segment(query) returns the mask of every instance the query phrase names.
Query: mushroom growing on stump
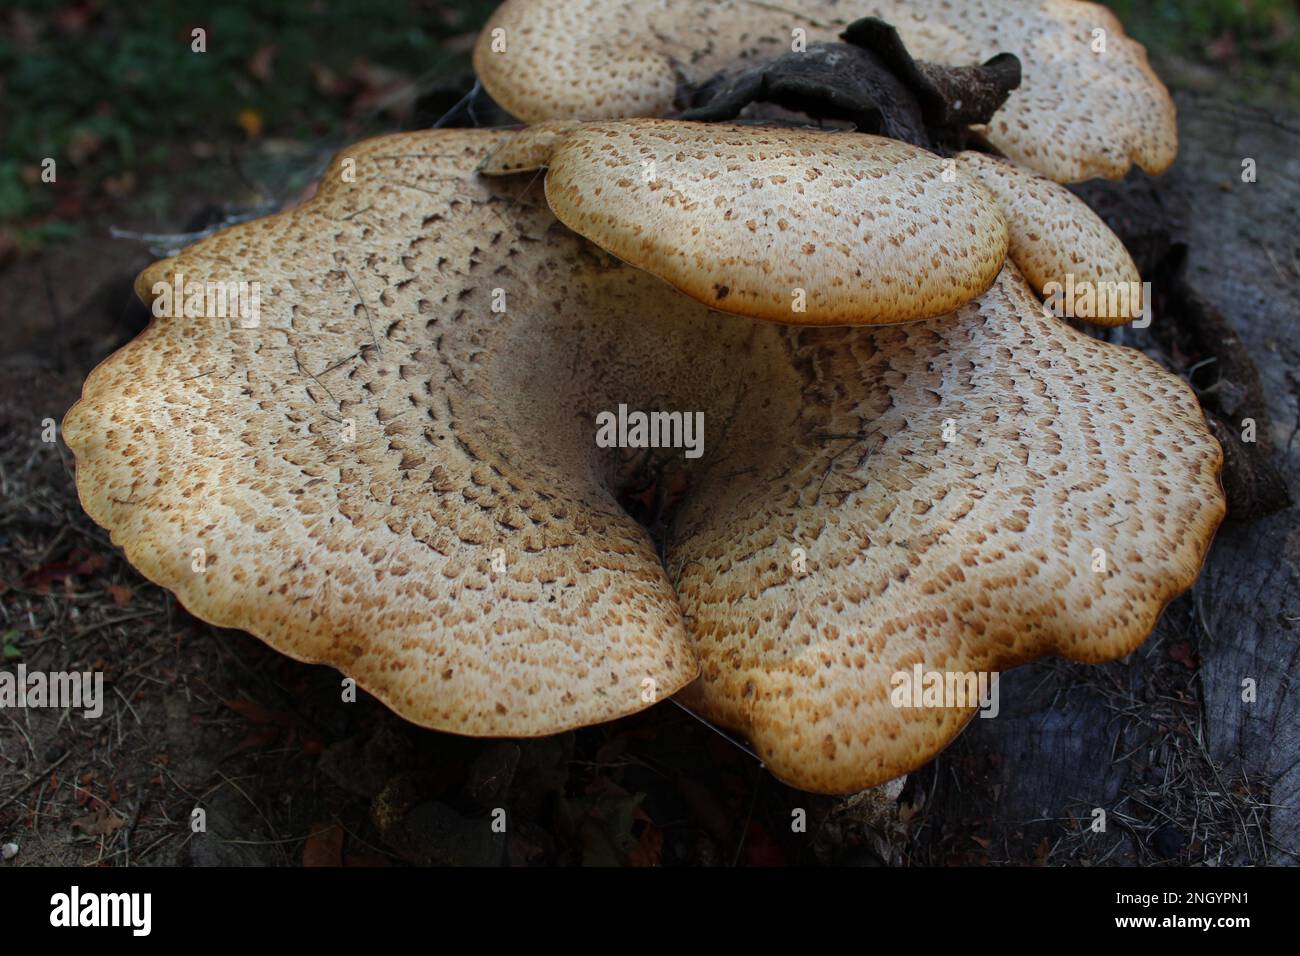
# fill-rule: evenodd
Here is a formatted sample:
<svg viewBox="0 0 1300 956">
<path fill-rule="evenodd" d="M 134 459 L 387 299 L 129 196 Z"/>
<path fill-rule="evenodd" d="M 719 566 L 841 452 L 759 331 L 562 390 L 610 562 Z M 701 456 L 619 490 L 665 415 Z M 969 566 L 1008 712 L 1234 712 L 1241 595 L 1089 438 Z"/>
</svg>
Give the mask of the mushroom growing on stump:
<svg viewBox="0 0 1300 956">
<path fill-rule="evenodd" d="M 691 106 L 696 91 L 812 43 L 836 41 L 854 21 L 873 16 L 896 28 L 912 57 L 932 63 L 966 68 L 1005 53 L 1015 54 L 1022 68 L 1022 82 L 987 126 L 978 129 L 1005 156 L 1058 182 L 1072 182 L 1100 176 L 1122 178 L 1133 163 L 1154 174 L 1167 169 L 1177 153 L 1177 135 L 1173 100 L 1149 66 L 1143 46 L 1127 37 L 1115 16 L 1099 4 L 1060 0 L 805 0 L 796 6 L 731 0 L 666 0 L 653 4 L 635 0 L 506 0 L 489 20 L 474 51 L 474 66 L 488 93 L 509 112 L 527 123 L 553 119 L 593 120 L 669 116 Z"/>
<path fill-rule="evenodd" d="M 953 740 L 974 708 L 894 706 L 900 676 L 989 674 L 1051 654 L 1094 663 L 1125 656 L 1150 633 L 1168 601 L 1193 584 L 1225 507 L 1218 480 L 1221 453 L 1190 390 L 1139 352 L 1097 342 L 1048 315 L 1010 262 L 989 294 L 938 320 L 879 329 L 817 329 L 790 333 L 791 365 L 806 375 L 796 426 L 774 437 L 784 453 L 735 458 L 703 475 L 679 514 L 666 552 L 703 674 L 679 699 L 704 716 L 747 735 L 773 773 L 806 789 L 841 793 L 871 786 L 915 769 Z M 807 555 L 805 576 L 784 559 L 795 546 Z"/>
<path fill-rule="evenodd" d="M 596 123 L 553 121 L 520 130 L 485 160 L 479 171 L 492 177 L 548 168 L 544 187 L 551 209 L 563 223 L 629 263 L 660 276 L 696 299 L 719 310 L 794 324 L 886 324 L 932 317 L 956 308 L 986 291 L 1008 257 L 1062 314 L 1107 327 L 1131 322 L 1143 312 L 1140 276 L 1125 247 L 1104 222 L 1067 188 L 1000 159 L 967 151 L 948 161 L 908 144 L 875 136 L 783 128 L 637 119 Z"/>
<path fill-rule="evenodd" d="M 1010 262 L 987 292 L 947 314 L 904 325 L 808 328 L 719 314 L 563 227 L 528 190 L 528 177 L 484 178 L 475 172 L 512 135 L 485 131 L 437 131 L 372 139 L 340 154 L 312 198 L 293 210 L 223 231 L 146 270 L 137 287 L 149 299 L 158 283 L 261 282 L 261 314 L 254 326 L 189 314 L 164 316 L 93 372 L 64 424 L 83 504 L 138 568 L 207 622 L 246 629 L 292 657 L 334 665 L 412 722 L 465 735 L 525 736 L 553 733 L 634 712 L 680 689 L 703 714 L 746 733 L 777 776 L 806 790 L 853 791 L 880 783 L 927 762 L 957 733 L 974 708 L 893 709 L 888 700 L 895 671 L 1005 668 L 1052 652 L 1091 662 L 1126 654 L 1147 634 L 1166 602 L 1192 583 L 1224 509 L 1217 478 L 1221 454 L 1188 387 L 1139 353 L 1094 341 L 1048 316 Z M 620 407 L 703 413 L 703 455 L 662 447 L 648 453 L 689 480 L 661 548 L 616 504 L 620 454 L 595 442 L 597 417 Z"/>
<path fill-rule="evenodd" d="M 1088 205 L 1066 188 L 1007 161 L 967 150 L 957 157 L 961 168 L 984 184 L 994 198 L 1010 226 L 1010 257 L 1037 291 L 1057 300 L 1062 313 L 1097 325 L 1114 326 L 1136 320 L 1143 312 L 1140 273 L 1123 243 Z M 1116 295 L 1104 294 L 1106 290 L 1117 291 Z M 1085 296 L 1092 298 L 1085 306 Z"/>
<path fill-rule="evenodd" d="M 593 124 L 519 134 L 526 145 L 506 144 L 507 159 L 490 161 L 490 170 L 520 168 L 520 152 L 548 168 L 544 186 L 549 207 L 564 224 L 625 261 L 661 277 L 699 301 L 725 311 L 796 324 L 883 324 L 927 318 L 949 312 L 988 290 L 1003 265 L 1008 249 L 1007 227 L 999 211 L 977 180 L 950 175 L 940 157 L 904 143 L 875 136 L 852 136 L 803 130 L 643 120 Z"/>
</svg>

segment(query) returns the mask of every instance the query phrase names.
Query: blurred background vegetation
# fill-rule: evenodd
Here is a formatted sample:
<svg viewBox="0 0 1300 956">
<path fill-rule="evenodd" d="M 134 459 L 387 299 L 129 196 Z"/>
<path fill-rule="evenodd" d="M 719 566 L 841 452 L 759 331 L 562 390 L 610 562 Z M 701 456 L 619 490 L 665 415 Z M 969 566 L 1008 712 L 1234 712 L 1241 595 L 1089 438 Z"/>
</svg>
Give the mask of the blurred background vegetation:
<svg viewBox="0 0 1300 956">
<path fill-rule="evenodd" d="M 1258 104 L 1269 109 L 1297 113 L 1300 96 L 1300 0 L 1104 0 L 1125 25 L 1127 31 L 1146 45 L 1156 68 L 1171 86 L 1212 91 L 1227 99 Z"/>
<path fill-rule="evenodd" d="M 467 74 L 473 37 L 494 6 L 493 0 L 219 0 L 207 4 L 178 0 L 0 0 L 0 263 L 77 235 L 99 219 L 128 208 L 133 219 L 176 227 L 176 192 L 185 182 L 229 190 L 227 180 L 209 175 L 214 166 L 232 169 L 251 194 L 284 193 L 300 184 L 276 179 L 274 167 L 308 169 L 307 154 L 380 130 L 421 125 L 420 107 L 444 105 L 438 89 L 454 90 Z M 1292 113 L 1300 90 L 1300 0 L 1109 0 L 1131 33 L 1146 43 L 1161 74 L 1174 86 L 1209 89 L 1230 98 Z M 45 156 L 57 158 L 59 175 L 54 185 L 40 182 L 41 162 Z M 206 29 L 206 53 L 192 53 L 192 30 Z"/>
</svg>

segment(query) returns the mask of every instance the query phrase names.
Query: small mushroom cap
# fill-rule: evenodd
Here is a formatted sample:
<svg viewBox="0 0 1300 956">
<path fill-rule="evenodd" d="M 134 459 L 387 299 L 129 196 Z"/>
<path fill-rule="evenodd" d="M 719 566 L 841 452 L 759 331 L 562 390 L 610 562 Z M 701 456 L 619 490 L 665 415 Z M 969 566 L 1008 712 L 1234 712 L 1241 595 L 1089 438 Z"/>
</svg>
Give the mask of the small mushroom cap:
<svg viewBox="0 0 1300 956">
<path fill-rule="evenodd" d="M 546 178 L 546 199 L 561 222 L 623 260 L 660 277 L 697 300 L 722 311 L 793 324 L 887 324 L 927 318 L 948 312 L 988 290 L 1005 261 L 1009 241 L 1002 216 L 978 181 L 958 174 L 935 155 L 901 142 L 873 136 L 766 127 L 634 120 L 579 126 L 553 148 Z"/>
<path fill-rule="evenodd" d="M 1141 275 L 1123 243 L 1089 206 L 1068 189 L 1005 160 L 967 151 L 957 157 L 961 168 L 981 181 L 993 196 L 1007 222 L 1010 236 L 1009 255 L 1036 291 L 1053 296 L 1065 315 L 1112 327 L 1133 321 L 1143 313 Z"/>
<path fill-rule="evenodd" d="M 746 734 L 771 772 L 801 789 L 842 793 L 870 787 L 911 771 L 942 750 L 974 713 L 974 706 L 896 707 L 899 675 L 995 672 L 1050 654 L 1096 663 L 1128 654 L 1151 632 L 1164 606 L 1194 582 L 1226 507 L 1218 478 L 1222 456 L 1190 388 L 1140 353 L 1093 340 L 1048 315 L 1010 263 L 990 293 L 947 317 L 885 329 L 792 329 L 790 364 L 804 377 L 804 404 L 789 427 L 775 427 L 767 448 L 720 447 L 728 466 L 709 472 L 685 504 L 666 551 L 701 663 L 702 677 L 678 698 L 711 720 Z"/>
<path fill-rule="evenodd" d="M 834 40 L 852 21 L 871 15 L 894 25 L 915 58 L 955 66 L 974 65 L 1006 51 L 1020 57 L 1024 81 L 985 131 L 991 142 L 1009 157 L 1055 180 L 1067 183 L 1099 176 L 1121 178 L 1134 162 L 1152 174 L 1165 170 L 1176 156 L 1177 138 L 1174 103 L 1148 64 L 1144 47 L 1126 36 L 1119 21 L 1101 5 L 1070 0 L 875 0 L 858 3 L 811 0 L 795 5 L 719 0 L 505 0 L 487 24 L 474 51 L 474 65 L 488 92 L 509 112 L 525 121 L 667 116 L 679 109 L 679 81 L 696 87 L 723 70 L 752 65 L 790 51 L 795 29 L 802 29 L 808 43 Z"/>
</svg>

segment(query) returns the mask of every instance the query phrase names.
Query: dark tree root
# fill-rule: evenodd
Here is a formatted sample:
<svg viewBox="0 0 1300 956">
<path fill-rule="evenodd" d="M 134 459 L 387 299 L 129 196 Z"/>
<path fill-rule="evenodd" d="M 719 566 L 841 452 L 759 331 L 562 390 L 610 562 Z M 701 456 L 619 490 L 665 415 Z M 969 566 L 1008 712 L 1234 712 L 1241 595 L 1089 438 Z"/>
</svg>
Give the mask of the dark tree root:
<svg viewBox="0 0 1300 956">
<path fill-rule="evenodd" d="M 914 60 L 893 27 L 874 17 L 855 21 L 841 35 L 842 42 L 817 43 L 738 73 L 722 73 L 697 88 L 682 91 L 679 99 L 689 107 L 679 115 L 682 120 L 723 121 L 735 119 L 751 104 L 768 103 L 821 120 L 848 121 L 860 131 L 895 138 L 934 152 L 952 153 L 972 145 L 970 126 L 987 123 L 1021 81 L 1020 59 L 1009 53 L 999 54 L 980 66 L 950 67 Z"/>
<path fill-rule="evenodd" d="M 919 100 L 927 127 L 939 131 L 988 123 L 1022 81 L 1021 65 L 1018 57 L 1010 53 L 1000 53 L 979 66 L 951 67 L 913 59 L 896 30 L 889 24 L 877 18 L 864 18 L 852 23 L 841 36 L 846 42 L 874 53 L 889 71 L 901 79 Z"/>
</svg>

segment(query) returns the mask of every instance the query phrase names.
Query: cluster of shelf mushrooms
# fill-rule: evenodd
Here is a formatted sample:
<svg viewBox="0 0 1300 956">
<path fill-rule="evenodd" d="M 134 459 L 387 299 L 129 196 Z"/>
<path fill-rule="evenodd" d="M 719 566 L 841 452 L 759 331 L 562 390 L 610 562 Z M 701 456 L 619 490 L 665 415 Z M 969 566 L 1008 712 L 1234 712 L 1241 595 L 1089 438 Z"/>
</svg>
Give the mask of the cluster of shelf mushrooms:
<svg viewBox="0 0 1300 956">
<path fill-rule="evenodd" d="M 64 425 L 83 504 L 138 568 L 207 622 L 247 630 L 294 659 L 332 664 L 410 721 L 446 732 L 513 737 L 551 734 L 636 712 L 671 695 L 706 719 L 745 735 L 776 776 L 806 790 L 846 793 L 885 783 L 927 762 L 958 734 L 974 707 L 895 708 L 890 691 L 899 672 L 994 672 L 1053 653 L 1096 663 L 1129 653 L 1148 635 L 1166 604 L 1193 583 L 1224 511 L 1218 446 L 1189 387 L 1138 352 L 1095 340 L 1048 313 L 1039 296 L 1052 281 L 1135 283 L 1139 276 L 1121 242 L 1060 182 L 1166 168 L 1176 151 L 1173 105 L 1138 47 L 1102 8 L 1068 0 L 754 3 L 690 0 L 507 0 L 484 29 L 474 60 L 483 87 L 527 128 L 439 130 L 375 138 L 344 150 L 303 205 L 217 234 L 144 271 L 138 293 L 175 280 L 260 282 L 262 315 L 254 328 L 212 317 L 163 317 L 93 372 Z M 862 16 L 886 21 L 919 60 L 966 68 L 1010 52 L 1022 63 L 1020 85 L 952 156 L 862 131 L 680 120 L 687 91 L 790 52 L 792 37 L 831 43 Z M 704 455 L 599 448 L 594 440 L 596 415 L 620 407 L 705 413 Z M 676 491 L 671 514 L 657 539 L 619 504 L 631 473 Z"/>
</svg>

